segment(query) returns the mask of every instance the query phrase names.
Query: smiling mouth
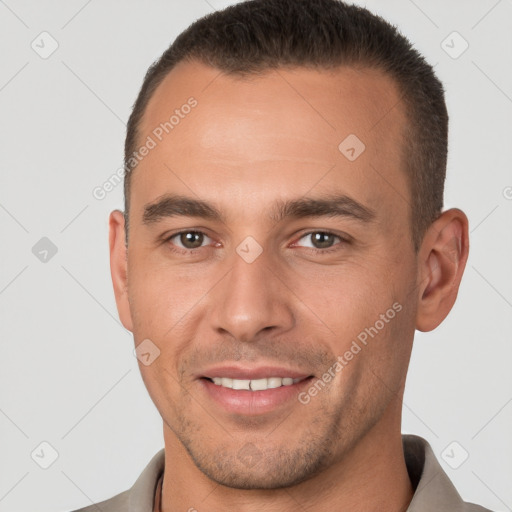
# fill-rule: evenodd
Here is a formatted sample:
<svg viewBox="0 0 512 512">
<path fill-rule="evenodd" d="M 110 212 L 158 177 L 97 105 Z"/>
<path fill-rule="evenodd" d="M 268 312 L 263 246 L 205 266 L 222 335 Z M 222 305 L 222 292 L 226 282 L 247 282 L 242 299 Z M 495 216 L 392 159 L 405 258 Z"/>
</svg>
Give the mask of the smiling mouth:
<svg viewBox="0 0 512 512">
<path fill-rule="evenodd" d="M 304 380 L 312 378 L 312 375 L 307 377 L 300 378 L 280 377 L 273 377 L 257 379 L 238 379 L 226 377 L 204 377 L 204 379 L 220 387 L 236 390 L 257 391 L 262 391 L 284 387 L 291 386 Z"/>
</svg>

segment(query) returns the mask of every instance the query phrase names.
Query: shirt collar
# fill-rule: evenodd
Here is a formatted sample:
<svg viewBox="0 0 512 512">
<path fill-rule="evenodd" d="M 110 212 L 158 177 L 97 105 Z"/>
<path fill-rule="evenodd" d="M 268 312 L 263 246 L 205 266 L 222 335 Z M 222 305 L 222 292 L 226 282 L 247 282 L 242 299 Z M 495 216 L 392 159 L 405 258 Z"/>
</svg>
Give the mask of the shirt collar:
<svg viewBox="0 0 512 512">
<path fill-rule="evenodd" d="M 437 460 L 431 447 L 425 439 L 415 435 L 406 434 L 402 436 L 406 466 L 415 492 L 406 512 L 429 512 L 433 510 L 440 512 L 447 511 L 456 512 L 465 510 L 465 504 L 461 497 Z"/>
<path fill-rule="evenodd" d="M 164 470 L 165 460 L 165 449 L 162 449 L 155 454 L 138 478 L 130 490 L 129 497 L 129 512 L 153 512 L 155 494 L 159 478 L 162 474 Z"/>
</svg>

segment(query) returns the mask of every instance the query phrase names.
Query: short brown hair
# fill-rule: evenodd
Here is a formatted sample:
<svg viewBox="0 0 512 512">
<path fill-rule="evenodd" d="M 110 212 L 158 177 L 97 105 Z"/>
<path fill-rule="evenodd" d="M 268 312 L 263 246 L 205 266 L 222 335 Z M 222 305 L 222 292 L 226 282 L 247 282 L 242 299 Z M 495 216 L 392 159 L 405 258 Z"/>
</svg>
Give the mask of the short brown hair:
<svg viewBox="0 0 512 512">
<path fill-rule="evenodd" d="M 438 216 L 442 208 L 447 155 L 448 119 L 443 86 L 426 60 L 397 29 L 382 18 L 361 7 L 346 4 L 339 0 L 251 0 L 234 5 L 200 18 L 178 36 L 174 42 L 148 70 L 128 121 L 125 145 L 125 175 L 124 179 L 126 240 L 128 240 L 128 220 L 131 170 L 128 165 L 131 156 L 137 148 L 138 130 L 144 112 L 151 97 L 168 73 L 181 61 L 197 61 L 216 68 L 229 75 L 239 76 L 262 73 L 268 70 L 286 67 L 300 67 L 327 69 L 348 65 L 375 68 L 388 74 L 396 83 L 406 110 L 408 126 L 404 133 L 404 163 L 409 181 L 410 197 L 411 234 L 415 249 L 419 248 L 425 231 Z"/>
</svg>

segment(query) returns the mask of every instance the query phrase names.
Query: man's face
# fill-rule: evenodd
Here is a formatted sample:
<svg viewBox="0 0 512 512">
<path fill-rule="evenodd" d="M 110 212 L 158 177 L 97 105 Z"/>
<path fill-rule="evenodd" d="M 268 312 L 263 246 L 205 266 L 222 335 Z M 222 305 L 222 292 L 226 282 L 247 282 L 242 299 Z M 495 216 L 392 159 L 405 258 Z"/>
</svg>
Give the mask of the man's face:
<svg viewBox="0 0 512 512">
<path fill-rule="evenodd" d="M 163 419 L 166 443 L 185 453 L 204 474 L 221 484 L 241 488 L 274 488 L 297 483 L 341 461 L 360 440 L 399 429 L 400 403 L 415 325 L 417 270 L 410 232 L 409 190 L 403 166 L 402 137 L 406 119 L 393 81 L 377 71 L 346 69 L 330 72 L 301 69 L 272 71 L 258 77 L 234 78 L 197 63 L 181 64 L 168 75 L 149 103 L 138 134 L 141 145 L 150 137 L 157 143 L 132 174 L 128 260 L 129 313 L 121 314 L 124 325 L 133 331 L 136 345 L 148 338 L 161 352 L 149 366 L 139 364 L 144 381 Z M 221 219 L 196 209 L 194 216 L 182 208 L 151 208 L 168 194 L 205 202 L 220 213 Z M 337 214 L 312 213 L 310 199 L 330 199 L 340 196 Z M 158 129 L 177 109 L 181 118 L 168 133 Z M 277 206 L 302 200 L 305 204 L 279 210 Z M 193 108 L 180 109 L 191 96 L 198 102 Z"/>
</svg>

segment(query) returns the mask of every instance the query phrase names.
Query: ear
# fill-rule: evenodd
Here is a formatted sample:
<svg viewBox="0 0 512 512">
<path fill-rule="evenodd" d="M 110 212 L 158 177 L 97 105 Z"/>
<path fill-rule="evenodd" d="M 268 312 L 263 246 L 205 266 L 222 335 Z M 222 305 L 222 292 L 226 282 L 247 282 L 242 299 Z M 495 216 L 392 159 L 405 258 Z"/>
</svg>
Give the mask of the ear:
<svg viewBox="0 0 512 512">
<path fill-rule="evenodd" d="M 423 331 L 430 331 L 436 328 L 446 317 L 452 308 L 456 298 L 468 256 L 469 248 L 468 219 L 462 210 L 454 208 L 442 213 L 426 232 L 418 256 L 418 305 L 416 323 L 416 329 Z"/>
<path fill-rule="evenodd" d="M 128 296 L 127 275 L 127 248 L 125 245 L 125 221 L 123 213 L 119 210 L 113 210 L 109 217 L 109 232 L 110 264 L 111 274 L 116 302 L 119 316 L 124 327 L 133 333 L 133 327 Z"/>
</svg>

